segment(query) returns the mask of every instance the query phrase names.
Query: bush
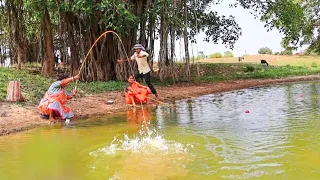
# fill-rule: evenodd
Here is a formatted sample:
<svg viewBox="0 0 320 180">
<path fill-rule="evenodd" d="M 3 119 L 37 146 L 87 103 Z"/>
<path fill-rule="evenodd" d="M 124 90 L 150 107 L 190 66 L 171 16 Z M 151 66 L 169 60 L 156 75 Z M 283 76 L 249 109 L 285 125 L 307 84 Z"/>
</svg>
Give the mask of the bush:
<svg viewBox="0 0 320 180">
<path fill-rule="evenodd" d="M 222 54 L 218 52 L 219 53 L 216 53 L 209 55 L 209 58 L 222 58 Z"/>
<path fill-rule="evenodd" d="M 315 62 L 312 62 L 311 67 L 317 68 L 318 66 L 319 65 Z"/>
<path fill-rule="evenodd" d="M 227 51 L 225 52 L 224 53 L 224 57 L 234 57 L 231 51 Z"/>
<path fill-rule="evenodd" d="M 320 53 L 315 51 L 315 50 L 309 48 L 307 49 L 303 52 L 303 55 L 320 55 Z"/>
<path fill-rule="evenodd" d="M 281 52 L 280 55 L 292 55 L 293 54 L 292 50 L 285 50 Z"/>
<path fill-rule="evenodd" d="M 255 68 L 254 67 L 250 65 L 246 65 L 245 68 L 245 72 L 253 72 Z"/>
<path fill-rule="evenodd" d="M 259 54 L 272 54 L 272 50 L 270 48 L 266 47 L 262 48 L 261 47 L 258 51 Z"/>
<path fill-rule="evenodd" d="M 205 55 L 203 51 L 199 51 L 198 54 L 199 55 L 195 57 L 196 60 L 200 60 L 205 58 Z"/>
<path fill-rule="evenodd" d="M 204 57 L 197 55 L 199 56 L 197 56 L 193 59 L 198 60 L 204 59 Z M 192 56 L 191 60 L 193 58 Z"/>
<path fill-rule="evenodd" d="M 275 52 L 274 55 L 279 55 L 281 53 L 279 52 Z"/>
</svg>

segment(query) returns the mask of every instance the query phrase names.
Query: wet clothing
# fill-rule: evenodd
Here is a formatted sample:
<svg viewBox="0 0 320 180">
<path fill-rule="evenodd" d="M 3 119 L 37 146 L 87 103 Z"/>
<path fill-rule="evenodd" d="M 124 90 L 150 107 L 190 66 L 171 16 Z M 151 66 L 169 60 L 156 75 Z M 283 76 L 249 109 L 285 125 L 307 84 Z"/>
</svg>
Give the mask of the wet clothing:
<svg viewBox="0 0 320 180">
<path fill-rule="evenodd" d="M 134 99 L 135 103 L 147 103 L 148 99 L 148 96 L 150 93 L 148 88 L 146 88 L 138 83 L 138 82 L 135 81 L 126 88 L 126 94 L 125 92 L 126 100 L 127 104 L 133 104 L 131 97 Z"/>
<path fill-rule="evenodd" d="M 44 115 L 48 115 L 49 117 L 50 111 L 48 110 L 53 110 L 55 114 L 55 116 L 59 117 L 61 119 L 66 119 L 71 118 L 74 116 L 72 111 L 68 107 L 64 106 L 64 105 L 70 97 L 69 93 L 63 88 L 67 85 L 62 81 L 57 81 L 53 83 L 52 83 L 48 90 L 44 96 L 41 100 L 39 105 L 40 113 Z"/>
</svg>

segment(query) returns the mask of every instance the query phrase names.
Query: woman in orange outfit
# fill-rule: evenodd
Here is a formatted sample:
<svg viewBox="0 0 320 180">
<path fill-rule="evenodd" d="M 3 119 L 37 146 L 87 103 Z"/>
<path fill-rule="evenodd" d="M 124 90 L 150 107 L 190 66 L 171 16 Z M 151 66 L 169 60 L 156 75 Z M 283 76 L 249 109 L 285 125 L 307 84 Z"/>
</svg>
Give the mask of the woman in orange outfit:
<svg viewBox="0 0 320 180">
<path fill-rule="evenodd" d="M 136 106 L 136 103 L 147 103 L 148 99 L 148 96 L 150 93 L 151 92 L 149 88 L 140 84 L 134 80 L 133 76 L 130 76 L 128 80 L 129 85 L 126 89 L 126 94 L 125 92 L 126 98 L 126 100 L 127 104 L 131 104 L 134 106 Z"/>
<path fill-rule="evenodd" d="M 70 77 L 66 74 L 61 74 L 57 76 L 57 81 L 51 84 L 51 85 L 46 93 L 42 99 L 39 105 L 40 112 L 42 116 L 49 116 L 49 121 L 54 122 L 57 117 L 63 120 L 68 119 L 74 117 L 73 112 L 67 107 L 63 105 L 70 99 L 77 93 L 74 89 L 71 96 L 65 89 L 67 85 L 71 82 L 75 80 L 79 80 L 80 76 L 79 75 L 72 77 Z"/>
</svg>

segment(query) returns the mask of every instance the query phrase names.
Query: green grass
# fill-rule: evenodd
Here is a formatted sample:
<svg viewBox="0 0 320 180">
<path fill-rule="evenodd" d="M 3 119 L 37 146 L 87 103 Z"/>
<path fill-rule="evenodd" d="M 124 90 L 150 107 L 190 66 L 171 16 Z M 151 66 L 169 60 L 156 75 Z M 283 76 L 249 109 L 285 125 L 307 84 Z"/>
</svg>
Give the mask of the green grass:
<svg viewBox="0 0 320 180">
<path fill-rule="evenodd" d="M 22 93 L 25 98 L 27 103 L 33 104 L 37 104 L 43 96 L 46 91 L 47 91 L 49 87 L 55 80 L 54 78 L 47 78 L 37 73 L 33 73 L 27 70 L 18 71 L 14 69 L 2 68 L 0 66 L 0 101 L 5 101 L 7 93 L 7 86 L 9 81 L 16 80 L 20 79 Z M 126 84 L 125 82 L 109 81 L 111 82 L 93 82 L 89 83 L 79 82 L 77 88 L 81 96 L 109 91 L 116 91 L 124 89 Z M 75 83 L 70 83 L 67 89 L 69 92 L 75 85 Z"/>
<path fill-rule="evenodd" d="M 117 91 L 122 90 L 125 88 L 127 83 L 118 81 L 110 81 L 108 82 L 91 82 L 87 83 L 83 82 L 79 82 L 78 85 L 77 89 L 79 90 L 79 93 L 86 94 L 86 95 L 90 94 L 103 93 L 101 92 Z M 74 87 L 73 85 L 72 87 Z"/>
<path fill-rule="evenodd" d="M 25 70 L 19 71 L 17 71 L 13 69 L 4 68 L 0 68 L 0 100 L 5 100 L 7 93 L 7 86 L 9 81 L 16 80 L 20 79 L 21 87 L 23 96 L 25 97 L 26 101 L 29 101 L 34 102 L 36 98 L 37 99 L 40 100 L 43 95 L 46 91 L 53 79 L 47 78 L 40 75 L 32 74 Z"/>
<path fill-rule="evenodd" d="M 302 66 L 292 66 L 288 65 L 284 66 L 270 66 L 268 67 L 259 65 L 251 64 L 240 64 L 242 65 L 238 65 L 238 68 L 242 66 L 242 70 L 237 69 L 229 67 L 229 73 L 227 74 L 205 75 L 206 76 L 197 77 L 193 78 L 193 81 L 198 82 L 205 82 L 216 81 L 227 80 L 248 79 L 254 79 L 281 78 L 291 76 L 307 75 L 311 75 L 320 74 L 320 68 L 317 66 L 312 67 Z"/>
</svg>

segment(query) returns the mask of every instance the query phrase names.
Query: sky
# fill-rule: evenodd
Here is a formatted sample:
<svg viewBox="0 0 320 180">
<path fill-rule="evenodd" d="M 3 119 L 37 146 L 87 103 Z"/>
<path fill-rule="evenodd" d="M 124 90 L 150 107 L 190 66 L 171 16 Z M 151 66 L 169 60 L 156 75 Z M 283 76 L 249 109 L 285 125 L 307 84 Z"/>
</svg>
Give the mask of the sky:
<svg viewBox="0 0 320 180">
<path fill-rule="evenodd" d="M 193 44 L 193 48 L 194 56 L 197 56 L 197 51 L 203 51 L 205 55 L 209 55 L 218 52 L 222 53 L 228 50 L 232 52 L 235 57 L 242 56 L 246 54 L 251 55 L 258 54 L 258 50 L 263 47 L 267 47 L 271 48 L 273 52 L 279 52 L 285 49 L 281 47 L 280 43 L 283 37 L 283 36 L 277 29 L 267 32 L 267 28 L 264 27 L 264 22 L 262 22 L 258 19 L 254 19 L 254 15 L 250 14 L 250 10 L 246 10 L 239 6 L 236 8 L 229 8 L 229 4 L 234 3 L 234 0 L 224 0 L 221 4 L 212 6 L 211 9 L 218 12 L 218 15 L 223 15 L 227 16 L 231 15 L 235 16 L 236 21 L 242 29 L 242 35 L 235 44 L 233 50 L 228 49 L 222 44 L 215 44 L 212 42 L 207 42 L 203 41 L 204 37 L 205 37 L 204 33 L 200 33 L 197 38 L 199 43 Z M 180 46 L 179 42 L 175 43 L 177 48 L 176 55 L 178 59 L 182 59 L 181 56 L 185 56 L 180 52 L 180 48 L 183 52 L 183 39 Z M 158 60 L 157 55 L 160 49 L 158 41 L 154 48 L 157 53 L 154 60 Z M 191 46 L 189 52 L 192 57 L 192 51 Z M 191 45 L 189 42 L 190 47 Z"/>
</svg>

